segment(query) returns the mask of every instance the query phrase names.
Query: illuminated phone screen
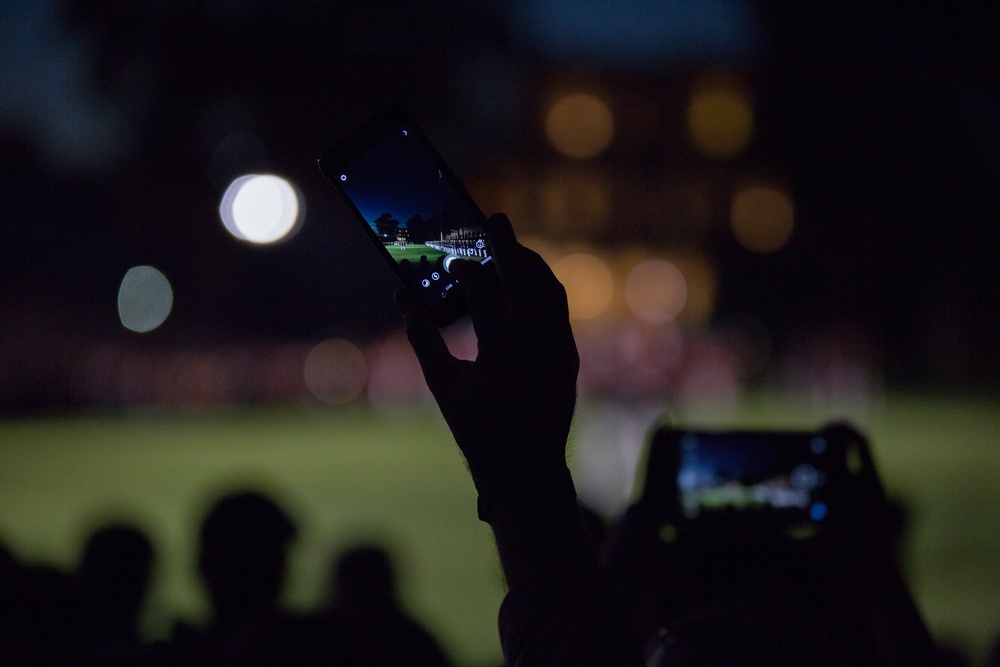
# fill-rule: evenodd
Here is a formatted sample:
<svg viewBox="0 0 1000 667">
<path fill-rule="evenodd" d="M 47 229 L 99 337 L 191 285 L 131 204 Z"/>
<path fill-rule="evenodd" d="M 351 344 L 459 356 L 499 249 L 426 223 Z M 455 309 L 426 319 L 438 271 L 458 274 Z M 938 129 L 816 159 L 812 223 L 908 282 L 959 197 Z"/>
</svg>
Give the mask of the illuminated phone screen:
<svg viewBox="0 0 1000 667">
<path fill-rule="evenodd" d="M 338 164 L 336 173 L 324 171 L 367 225 L 372 235 L 400 276 L 423 301 L 442 324 L 456 319 L 464 308 L 464 299 L 449 268 L 457 258 L 487 263 L 490 259 L 481 213 L 455 178 L 429 145 L 417 127 L 404 121 Z"/>
<path fill-rule="evenodd" d="M 825 500 L 825 488 L 829 482 L 830 448 L 824 436 L 808 434 L 721 434 L 687 433 L 680 439 L 677 483 L 683 514 L 689 518 L 722 510 L 754 511 L 764 510 L 819 522 L 826 518 L 829 509 Z"/>
</svg>

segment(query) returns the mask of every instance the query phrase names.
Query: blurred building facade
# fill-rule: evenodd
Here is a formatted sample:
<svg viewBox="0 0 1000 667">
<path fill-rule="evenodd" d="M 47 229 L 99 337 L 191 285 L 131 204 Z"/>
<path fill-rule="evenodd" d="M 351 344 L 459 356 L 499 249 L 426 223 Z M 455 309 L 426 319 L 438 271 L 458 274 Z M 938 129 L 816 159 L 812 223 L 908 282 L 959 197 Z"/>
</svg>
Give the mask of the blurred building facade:
<svg viewBox="0 0 1000 667">
<path fill-rule="evenodd" d="M 759 384 L 876 387 L 884 382 L 987 385 L 998 375 L 999 281 L 990 240 L 1000 168 L 1000 86 L 990 71 L 987 18 L 938 4 L 919 9 L 786 7 L 783 3 L 715 0 L 664 3 L 528 0 L 417 5 L 403 2 L 51 2 L 10 4 L 4 11 L 4 92 L 0 115 L 2 218 L 0 246 L 0 405 L 5 413 L 63 407 L 316 400 L 305 362 L 316 345 L 333 337 L 358 350 L 325 364 L 327 374 L 346 376 L 364 366 L 364 379 L 332 394 L 339 401 L 370 395 L 371 376 L 412 376 L 408 357 L 382 355 L 399 333 L 392 278 L 355 231 L 314 164 L 323 148 L 387 102 L 407 103 L 486 212 L 506 211 L 525 242 L 540 250 L 566 284 L 584 361 L 582 386 L 594 396 L 669 396 L 681 391 L 732 391 Z M 275 244 L 255 244 L 227 235 L 218 211 L 228 184 L 256 172 L 283 176 L 300 196 L 296 234 Z M 118 307 L 129 268 L 149 265 L 162 272 L 172 290 L 166 319 L 143 334 L 125 328 Z M 377 370 L 390 357 L 410 370 Z M 421 395 L 403 386 L 394 396 Z"/>
</svg>

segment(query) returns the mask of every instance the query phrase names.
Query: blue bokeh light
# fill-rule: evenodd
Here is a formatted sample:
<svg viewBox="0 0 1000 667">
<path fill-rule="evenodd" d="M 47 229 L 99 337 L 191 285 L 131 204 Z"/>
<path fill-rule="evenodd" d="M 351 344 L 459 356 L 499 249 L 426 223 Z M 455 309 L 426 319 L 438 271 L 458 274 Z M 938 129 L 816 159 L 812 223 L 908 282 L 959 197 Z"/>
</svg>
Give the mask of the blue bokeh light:
<svg viewBox="0 0 1000 667">
<path fill-rule="evenodd" d="M 826 504 L 822 502 L 814 502 L 809 509 L 809 516 L 815 521 L 821 521 L 825 519 L 828 513 L 828 508 Z"/>
</svg>

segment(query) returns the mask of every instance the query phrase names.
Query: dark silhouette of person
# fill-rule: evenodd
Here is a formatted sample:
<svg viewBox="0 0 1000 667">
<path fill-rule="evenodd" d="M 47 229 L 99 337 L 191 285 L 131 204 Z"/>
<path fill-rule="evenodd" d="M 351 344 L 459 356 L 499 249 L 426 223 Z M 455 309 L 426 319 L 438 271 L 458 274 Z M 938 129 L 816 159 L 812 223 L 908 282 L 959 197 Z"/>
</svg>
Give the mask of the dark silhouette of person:
<svg viewBox="0 0 1000 667">
<path fill-rule="evenodd" d="M 647 497 L 629 517 L 642 528 L 625 567 L 617 569 L 622 590 L 602 570 L 576 503 L 574 486 L 565 461 L 565 446 L 575 406 L 578 358 L 569 323 L 565 292 L 539 256 L 517 243 L 507 218 L 499 214 L 488 220 L 487 237 L 495 261 L 492 267 L 457 261 L 453 271 L 465 289 L 478 342 L 478 357 L 470 362 L 453 358 L 427 313 L 409 290 L 396 292 L 408 335 L 429 386 L 464 457 L 478 493 L 479 516 L 492 527 L 508 588 L 499 616 L 501 646 L 508 665 L 893 665 L 933 665 L 937 653 L 901 577 L 887 534 L 888 507 L 871 461 L 866 461 L 867 478 L 848 490 L 845 505 L 853 509 L 836 544 L 788 541 L 755 525 L 727 522 L 678 551 L 663 549 L 664 509 L 670 510 L 670 498 Z M 656 590 L 649 607 L 635 608 L 634 594 L 664 581 L 672 585 Z M 830 427 L 827 437 L 853 437 L 841 427 Z M 647 611 L 654 621 L 671 620 L 670 626 L 640 622 Z"/>
<path fill-rule="evenodd" d="M 0 583 L 3 587 L 0 592 L 0 664 L 18 666 L 74 665 L 83 662 L 89 652 L 81 599 L 72 576 L 52 566 L 21 563 L 9 555 L 0 557 Z"/>
<path fill-rule="evenodd" d="M 579 511 L 574 484 L 566 463 L 565 448 L 575 407 L 579 359 L 570 324 L 565 290 L 539 255 L 518 243 L 506 215 L 494 215 L 486 222 L 487 241 L 495 261 L 488 267 L 473 261 L 454 261 L 452 270 L 465 290 L 478 343 L 478 356 L 473 362 L 453 357 L 425 308 L 411 291 L 402 289 L 395 296 L 404 316 L 407 336 L 420 362 L 425 379 L 467 463 L 478 497 L 478 516 L 491 526 L 508 589 L 499 614 L 500 643 L 507 665 L 642 665 L 642 656 L 616 592 L 600 568 L 592 539 Z"/>
<path fill-rule="evenodd" d="M 87 614 L 90 638 L 96 656 L 133 649 L 142 643 L 138 628 L 139 618 L 148 591 L 154 557 L 153 543 L 145 532 L 132 525 L 117 523 L 104 526 L 94 531 L 86 540 L 77 573 L 77 578 Z"/>
<path fill-rule="evenodd" d="M 373 545 L 358 545 L 345 551 L 336 560 L 331 571 L 329 608 L 324 613 L 329 632 L 342 641 L 335 664 L 358 666 L 384 666 L 442 667 L 450 664 L 446 654 L 431 633 L 404 610 L 398 597 L 394 567 L 389 555 L 383 548 Z"/>
<path fill-rule="evenodd" d="M 606 537 L 607 529 L 606 521 L 603 515 L 591 506 L 581 501 L 577 505 L 583 521 L 586 527 L 591 540 L 595 548 L 600 553 Z"/>
<path fill-rule="evenodd" d="M 13 594 L 18 584 L 18 580 L 21 573 L 21 565 L 4 543 L 0 541 L 0 659 L 5 661 L 12 656 L 15 650 L 15 638 L 12 633 L 14 617 L 17 612 L 17 606 Z"/>
<path fill-rule="evenodd" d="M 993 644 L 991 651 L 987 660 L 987 667 L 1000 667 L 1000 637 L 998 637 Z"/>
<path fill-rule="evenodd" d="M 284 510 L 261 491 L 247 490 L 232 493 L 221 498 L 210 508 L 201 527 L 197 566 L 211 603 L 211 618 L 207 627 L 201 630 L 180 623 L 175 630 L 172 649 L 179 655 L 196 655 L 200 663 L 215 661 L 226 664 L 269 665 L 300 664 L 311 650 L 295 616 L 282 609 L 280 599 L 286 572 L 288 549 L 297 533 L 296 525 Z"/>
<path fill-rule="evenodd" d="M 666 428 L 656 429 L 650 442 L 643 493 L 611 531 L 604 560 L 625 592 L 634 625 L 643 640 L 648 665 L 748 665 L 771 664 L 825 667 L 913 667 L 937 665 L 937 650 L 902 579 L 897 556 L 900 510 L 885 498 L 866 444 L 858 432 L 843 425 L 833 425 L 816 433 L 826 440 L 858 448 L 859 469 L 843 479 L 836 471 L 827 471 L 832 487 L 827 501 L 834 509 L 824 525 L 804 533 L 786 529 L 789 525 L 772 512 L 718 508 L 686 521 L 682 516 L 677 494 L 678 457 L 665 454 L 684 432 Z"/>
</svg>

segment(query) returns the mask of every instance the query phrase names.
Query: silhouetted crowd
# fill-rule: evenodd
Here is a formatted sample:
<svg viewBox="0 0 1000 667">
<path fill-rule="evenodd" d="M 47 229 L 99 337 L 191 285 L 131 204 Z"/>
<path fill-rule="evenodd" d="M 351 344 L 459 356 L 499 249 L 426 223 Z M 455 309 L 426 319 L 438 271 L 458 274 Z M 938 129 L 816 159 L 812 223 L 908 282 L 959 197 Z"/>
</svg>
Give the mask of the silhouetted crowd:
<svg viewBox="0 0 1000 667">
<path fill-rule="evenodd" d="M 94 531 L 86 541 L 78 567 L 71 574 L 52 567 L 20 563 L 7 549 L 0 550 L 0 665 L 247 665 L 406 665 L 439 666 L 451 664 L 437 640 L 399 605 L 393 561 L 385 549 L 375 544 L 357 545 L 338 555 L 331 570 L 327 601 L 321 610 L 306 614 L 291 613 L 280 605 L 289 550 L 297 529 L 293 521 L 271 498 L 255 490 L 234 492 L 219 499 L 204 518 L 199 537 L 198 570 L 212 607 L 208 624 L 202 627 L 178 621 L 169 640 L 145 644 L 138 626 L 154 564 L 154 547 L 146 533 L 128 524 L 110 524 Z"/>
</svg>

